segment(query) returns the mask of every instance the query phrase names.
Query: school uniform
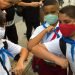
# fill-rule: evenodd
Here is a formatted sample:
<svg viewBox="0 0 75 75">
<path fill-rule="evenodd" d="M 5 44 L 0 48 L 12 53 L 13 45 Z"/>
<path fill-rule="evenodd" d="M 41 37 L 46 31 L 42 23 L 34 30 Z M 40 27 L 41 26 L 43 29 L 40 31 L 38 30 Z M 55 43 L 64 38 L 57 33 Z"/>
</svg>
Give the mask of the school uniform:
<svg viewBox="0 0 75 75">
<path fill-rule="evenodd" d="M 3 60 L 3 62 L 5 62 L 5 65 L 10 75 L 12 74 L 9 71 L 11 70 L 11 64 L 10 63 L 9 57 L 10 57 L 9 53 L 13 56 L 12 59 L 14 59 L 15 56 L 21 52 L 21 49 L 22 47 L 13 43 L 7 40 L 3 39 L 0 40 L 0 57 Z M 8 75 L 5 69 L 3 68 L 3 65 L 1 64 L 1 61 L 0 61 L 0 75 Z M 8 52 L 7 52 L 1 49 L 2 48 L 4 49 L 4 45 L 3 42 L 5 42 L 6 40 L 8 47 L 7 50 Z M 4 57 L 2 57 L 2 54 L 4 54 Z M 5 60 L 3 60 L 4 57 L 5 57 Z M 8 52 L 10 52 L 8 53 Z"/>
<path fill-rule="evenodd" d="M 55 74 L 60 75 L 67 75 L 67 73 L 65 69 L 63 69 L 59 66 L 55 64 L 51 61 L 49 61 L 43 60 L 34 56 L 33 59 L 32 67 L 35 72 L 38 72 L 39 75 L 57 75 Z M 41 39 L 41 43 L 48 42 L 48 41 L 52 41 L 53 39 L 58 38 L 55 33 L 54 31 L 50 33 L 46 33 L 42 40 Z M 35 37 L 46 28 L 44 27 L 46 26 L 49 26 L 49 24 L 47 23 L 44 24 L 46 25 L 44 26 L 42 25 L 36 28 L 32 35 L 30 39 L 33 39 Z M 61 38 L 62 35 L 60 31 L 61 30 L 57 30 L 57 32 Z M 58 26 L 59 28 L 59 22 L 55 28 L 55 30 Z M 55 46 L 50 45 L 53 47 Z M 54 49 L 56 50 L 56 48 Z M 55 51 L 55 52 L 56 52 L 57 51 Z M 59 55 L 59 54 L 58 53 L 58 55 Z"/>
<path fill-rule="evenodd" d="M 59 54 L 60 57 L 65 57 L 62 52 L 59 45 L 60 39 L 54 39 L 56 40 L 52 40 L 51 42 L 44 43 L 45 47 L 49 50 L 48 51 L 53 53 L 57 55 Z M 74 49 L 74 53 L 73 51 L 74 55 L 73 53 L 74 57 L 74 61 L 73 62 L 72 57 L 71 52 L 72 54 L 71 49 L 72 44 L 68 43 L 66 43 L 66 57 L 68 60 L 70 64 L 71 69 L 74 74 L 75 75 L 75 47 Z"/>
<path fill-rule="evenodd" d="M 52 40 L 52 38 L 55 34 L 54 30 L 53 32 L 49 33 L 46 33 L 44 37 L 42 38 L 41 43 L 47 42 Z M 43 25 L 43 24 L 39 26 L 35 29 L 35 30 L 30 38 L 31 39 L 32 39 L 37 36 L 40 32 L 42 32 L 45 28 Z M 57 32 L 60 36 L 61 38 L 62 35 L 59 29 Z M 49 26 L 49 25 L 46 21 L 45 26 Z M 59 22 L 56 27 L 55 28 L 59 27 Z M 54 39 L 58 37 L 56 36 L 55 36 Z"/>
</svg>

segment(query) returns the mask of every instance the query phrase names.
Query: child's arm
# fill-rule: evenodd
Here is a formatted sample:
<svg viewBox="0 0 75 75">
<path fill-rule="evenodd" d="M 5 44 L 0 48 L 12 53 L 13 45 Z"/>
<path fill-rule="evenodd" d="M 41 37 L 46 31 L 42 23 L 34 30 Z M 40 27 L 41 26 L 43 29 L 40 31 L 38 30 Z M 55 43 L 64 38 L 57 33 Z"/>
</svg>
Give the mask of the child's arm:
<svg viewBox="0 0 75 75">
<path fill-rule="evenodd" d="M 54 27 L 53 26 L 49 26 L 49 27 L 45 29 L 41 32 L 35 37 L 34 38 L 29 40 L 28 45 L 28 49 L 30 50 L 35 46 L 40 43 L 40 42 L 45 35 L 47 33 L 51 31 Z"/>
<path fill-rule="evenodd" d="M 14 58 L 19 54 L 19 58 L 17 64 L 14 69 L 11 69 L 10 72 L 13 72 L 17 75 L 21 75 L 24 69 L 24 61 L 27 60 L 28 54 L 28 50 L 27 49 L 22 47 L 19 45 L 15 44 L 12 42 L 11 41 L 2 39 L 2 41 L 6 41 L 8 46 L 8 49 L 7 50 L 12 54 Z"/>
<path fill-rule="evenodd" d="M 15 73 L 15 75 L 21 75 L 24 70 L 25 65 L 24 67 L 24 61 L 27 59 L 28 55 L 28 50 L 26 48 L 22 48 L 21 50 L 20 57 L 15 68 L 10 71 Z"/>
<path fill-rule="evenodd" d="M 67 68 L 68 66 L 68 60 L 64 58 L 57 56 L 50 52 L 41 44 L 37 45 L 36 46 L 32 48 L 31 52 L 38 57 L 43 59 L 55 62 L 55 63 L 63 68 Z"/>
</svg>

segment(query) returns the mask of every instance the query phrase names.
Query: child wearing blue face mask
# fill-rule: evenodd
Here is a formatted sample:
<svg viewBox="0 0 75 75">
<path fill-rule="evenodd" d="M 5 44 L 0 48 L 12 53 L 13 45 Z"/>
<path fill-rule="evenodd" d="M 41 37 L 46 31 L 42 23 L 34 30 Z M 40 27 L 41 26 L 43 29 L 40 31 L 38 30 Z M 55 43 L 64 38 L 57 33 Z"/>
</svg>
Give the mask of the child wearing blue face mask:
<svg viewBox="0 0 75 75">
<path fill-rule="evenodd" d="M 42 43 L 54 40 L 56 38 L 58 38 L 62 36 L 61 32 L 59 30 L 58 15 L 58 8 L 59 10 L 58 2 L 55 0 L 45 0 L 44 3 L 43 9 L 44 15 L 44 19 L 43 17 L 44 22 L 41 26 L 37 27 L 35 31 L 33 33 L 28 43 L 28 46 L 29 50 L 32 50 L 34 46 L 40 43 Z M 67 73 L 66 69 L 63 69 L 57 65 L 56 66 L 53 62 L 49 61 L 51 62 L 47 61 L 34 57 L 33 60 L 33 65 L 32 63 L 33 70 L 38 72 L 39 75 L 57 75 L 55 74 L 60 75 L 66 75 Z"/>
<path fill-rule="evenodd" d="M 44 21 L 48 23 L 50 25 L 55 24 L 58 20 L 58 16 L 53 14 L 49 14 L 44 17 Z"/>
<path fill-rule="evenodd" d="M 3 12 L 0 10 L 0 75 L 12 75 L 11 72 L 12 72 L 16 75 L 21 75 L 24 69 L 24 62 L 27 58 L 28 54 L 28 50 L 27 49 L 20 46 L 9 41 L 10 40 L 3 39 L 5 32 L 5 28 L 6 22 L 5 24 L 6 19 Z M 11 69 L 11 65 L 10 62 L 9 57 L 11 57 L 15 60 L 17 60 L 17 64 L 16 64 L 15 68 Z"/>
</svg>

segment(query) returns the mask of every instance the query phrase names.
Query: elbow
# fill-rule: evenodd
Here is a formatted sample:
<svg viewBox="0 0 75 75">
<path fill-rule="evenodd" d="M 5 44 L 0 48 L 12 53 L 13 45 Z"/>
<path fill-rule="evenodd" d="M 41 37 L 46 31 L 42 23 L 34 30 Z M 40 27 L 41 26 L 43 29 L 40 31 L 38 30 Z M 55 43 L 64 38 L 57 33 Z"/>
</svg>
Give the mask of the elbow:
<svg viewBox="0 0 75 75">
<path fill-rule="evenodd" d="M 36 47 L 37 43 L 35 41 L 29 40 L 29 43 L 28 41 L 27 46 L 28 50 L 32 52 L 35 47 Z"/>
<path fill-rule="evenodd" d="M 22 48 L 21 50 L 21 54 L 25 53 L 25 55 L 28 55 L 29 52 L 27 48 Z"/>
</svg>

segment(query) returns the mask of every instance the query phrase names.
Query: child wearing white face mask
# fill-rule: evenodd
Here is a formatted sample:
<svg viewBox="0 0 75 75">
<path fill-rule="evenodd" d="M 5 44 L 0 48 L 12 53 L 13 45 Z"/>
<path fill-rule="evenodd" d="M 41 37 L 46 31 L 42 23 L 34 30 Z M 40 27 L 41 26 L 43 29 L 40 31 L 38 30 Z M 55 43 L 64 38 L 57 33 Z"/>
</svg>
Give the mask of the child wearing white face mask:
<svg viewBox="0 0 75 75">
<path fill-rule="evenodd" d="M 27 49 L 13 43 L 5 39 L 3 39 L 5 32 L 5 27 L 4 29 L 5 21 L 6 20 L 4 15 L 2 11 L 0 9 L 0 75 L 12 75 L 11 72 L 15 73 L 13 74 L 21 75 L 24 69 L 24 62 L 27 58 L 28 54 L 28 50 Z M 11 65 L 9 59 L 9 57 L 11 57 L 16 60 L 17 60 L 17 64 L 14 69 L 11 69 Z"/>
</svg>

